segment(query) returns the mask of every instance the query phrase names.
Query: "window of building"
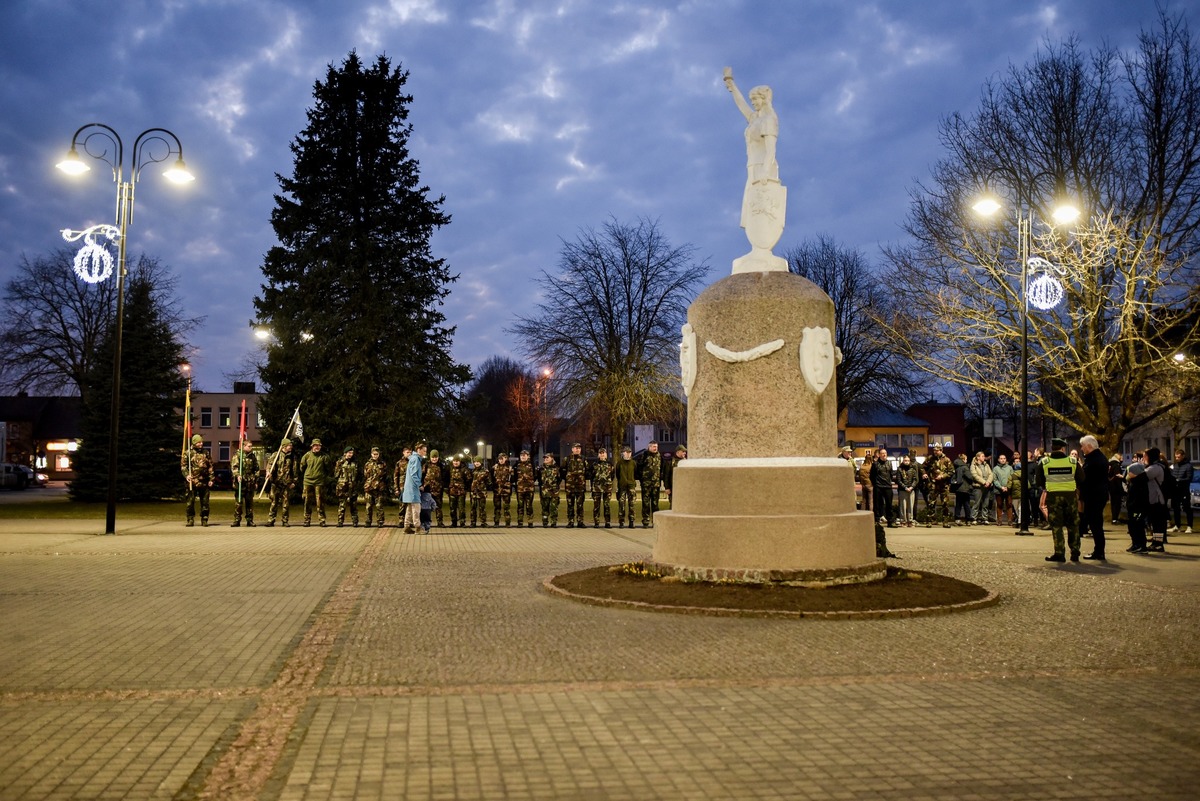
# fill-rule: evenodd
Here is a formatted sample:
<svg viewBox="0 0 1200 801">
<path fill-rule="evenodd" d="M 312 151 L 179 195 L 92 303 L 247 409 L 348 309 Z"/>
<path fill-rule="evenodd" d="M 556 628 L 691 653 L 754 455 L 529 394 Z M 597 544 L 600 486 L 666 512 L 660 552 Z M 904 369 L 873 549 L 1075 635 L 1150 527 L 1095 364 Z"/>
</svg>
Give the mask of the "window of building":
<svg viewBox="0 0 1200 801">
<path fill-rule="evenodd" d="M 218 441 L 218 461 L 230 461 L 230 441 Z"/>
<path fill-rule="evenodd" d="M 1195 462 L 1200 461 L 1200 437 L 1193 436 L 1185 438 L 1182 448 L 1188 455 L 1189 460 Z"/>
<path fill-rule="evenodd" d="M 201 407 L 200 412 L 200 427 L 205 428 L 212 428 L 212 411 L 211 407 Z"/>
<path fill-rule="evenodd" d="M 896 433 L 876 433 L 876 447 L 900 448 L 900 434 Z"/>
<path fill-rule="evenodd" d="M 911 449 L 909 450 L 922 449 L 926 448 L 926 436 L 922 433 L 901 434 L 901 442 L 902 446 Z"/>
<path fill-rule="evenodd" d="M 220 407 L 218 415 L 218 426 L 222 428 L 227 428 L 231 427 L 231 411 L 230 407 Z"/>
<path fill-rule="evenodd" d="M 930 440 L 932 442 L 940 443 L 944 449 L 954 448 L 954 439 L 953 435 L 945 434 L 929 434 Z"/>
</svg>

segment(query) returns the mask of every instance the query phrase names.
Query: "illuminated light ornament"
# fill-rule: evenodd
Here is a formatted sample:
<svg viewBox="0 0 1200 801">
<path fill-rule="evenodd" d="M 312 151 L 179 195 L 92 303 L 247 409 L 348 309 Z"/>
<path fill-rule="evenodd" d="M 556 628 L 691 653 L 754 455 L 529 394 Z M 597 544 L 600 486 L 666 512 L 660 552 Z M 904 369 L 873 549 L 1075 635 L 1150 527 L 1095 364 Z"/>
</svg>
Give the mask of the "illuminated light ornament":
<svg viewBox="0 0 1200 801">
<path fill-rule="evenodd" d="M 1054 308 L 1064 298 L 1064 290 L 1062 284 L 1054 277 L 1046 273 L 1042 273 L 1032 280 L 1028 288 L 1028 302 L 1034 307 L 1040 310 L 1048 310 Z"/>
<path fill-rule="evenodd" d="M 113 274 L 113 260 L 107 246 L 96 243 L 95 237 L 101 236 L 110 241 L 116 240 L 120 235 L 119 229 L 112 225 L 100 224 L 78 232 L 66 228 L 61 232 L 64 239 L 70 243 L 83 237 L 85 244 L 77 253 L 73 263 L 74 271 L 80 279 L 90 284 L 101 283 Z"/>
</svg>

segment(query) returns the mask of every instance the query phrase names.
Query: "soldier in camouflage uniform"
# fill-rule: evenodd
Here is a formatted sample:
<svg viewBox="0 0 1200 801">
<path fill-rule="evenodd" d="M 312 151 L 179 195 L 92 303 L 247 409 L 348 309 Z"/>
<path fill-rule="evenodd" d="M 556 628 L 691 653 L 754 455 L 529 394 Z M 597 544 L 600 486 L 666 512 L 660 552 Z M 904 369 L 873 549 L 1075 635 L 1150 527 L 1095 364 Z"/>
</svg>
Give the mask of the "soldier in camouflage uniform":
<svg viewBox="0 0 1200 801">
<path fill-rule="evenodd" d="M 258 488 L 259 466 L 250 441 L 244 440 L 238 456 L 230 460 L 235 490 L 235 507 L 233 527 L 239 527 L 244 512 L 247 526 L 251 527 L 255 526 L 253 504 L 254 494 Z"/>
<path fill-rule="evenodd" d="M 281 522 L 284 527 L 288 526 L 290 498 L 290 493 L 294 488 L 299 475 L 297 462 L 293 452 L 292 440 L 286 438 L 282 440 L 280 449 L 272 460 L 266 480 L 270 483 L 271 502 L 267 527 L 274 527 L 277 516 L 281 516 Z"/>
<path fill-rule="evenodd" d="M 393 473 L 393 482 L 392 486 L 397 499 L 400 499 L 402 492 L 408 464 L 412 451 L 411 447 L 405 445 L 402 450 L 402 456 L 396 464 Z M 396 525 L 399 525 L 403 522 L 403 511 L 400 512 L 401 522 Z"/>
<path fill-rule="evenodd" d="M 344 455 L 336 464 L 334 469 L 335 493 L 339 500 L 338 519 L 337 527 L 343 527 L 347 509 L 349 509 L 352 525 L 357 527 L 358 523 L 357 502 L 359 471 L 358 467 L 354 460 L 354 447 L 347 445 L 344 450 Z"/>
<path fill-rule="evenodd" d="M 451 521 L 451 527 L 458 527 L 461 521 L 462 525 L 466 524 L 465 498 L 469 479 L 469 472 L 457 453 L 452 457 L 448 477 L 448 490 Z"/>
<path fill-rule="evenodd" d="M 546 452 L 540 474 L 540 495 L 543 527 L 556 527 L 557 523 L 559 496 L 559 486 L 561 482 L 561 474 L 552 454 Z"/>
<path fill-rule="evenodd" d="M 366 526 L 373 526 L 374 519 L 379 527 L 385 525 L 384 501 L 386 496 L 386 476 L 387 468 L 386 463 L 381 457 L 380 448 L 372 446 L 370 459 L 365 462 L 363 468 L 363 488 L 364 504 L 366 508 Z"/>
<path fill-rule="evenodd" d="M 611 497 L 613 473 L 613 465 L 608 460 L 606 448 L 601 447 L 598 452 L 598 461 L 592 466 L 590 475 L 593 505 L 593 527 L 599 527 L 602 508 L 605 528 L 611 528 L 610 518 L 611 514 Z"/>
<path fill-rule="evenodd" d="M 430 514 L 432 522 L 435 518 L 437 527 L 443 527 L 443 508 L 442 510 L 444 488 L 447 481 L 444 464 L 440 462 L 440 454 L 438 450 L 431 450 L 424 474 L 424 490 L 430 494 L 433 504 L 433 508 Z"/>
<path fill-rule="evenodd" d="M 528 519 L 527 526 L 533 527 L 533 498 L 538 476 L 537 468 L 530 459 L 530 454 L 528 450 L 522 450 L 517 464 L 515 468 L 515 479 L 517 498 L 517 525 L 519 526 Z"/>
<path fill-rule="evenodd" d="M 494 497 L 493 501 L 494 513 L 494 525 L 498 526 L 500 521 L 502 507 L 505 526 L 511 526 L 511 499 L 513 484 L 513 466 L 508 463 L 507 453 L 500 453 L 492 470 L 492 480 L 494 488 Z"/>
<path fill-rule="evenodd" d="M 568 527 L 583 527 L 583 511 L 586 489 L 588 466 L 586 459 L 581 455 L 581 443 L 573 443 L 570 454 L 564 462 L 562 470 L 566 492 Z"/>
<path fill-rule="evenodd" d="M 632 449 L 626 445 L 622 450 L 622 457 L 616 464 L 614 468 L 618 509 L 618 528 L 624 527 L 627 516 L 629 528 L 633 528 L 634 510 L 634 494 L 636 487 L 636 464 L 632 458 Z"/>
<path fill-rule="evenodd" d="M 926 527 L 930 527 L 936 522 L 947 528 L 951 527 L 953 516 L 953 508 L 951 504 L 950 483 L 954 473 L 954 463 L 944 454 L 941 443 L 932 443 L 933 452 L 924 463 L 925 472 L 930 485 L 930 500 L 926 509 Z"/>
<path fill-rule="evenodd" d="M 1045 560 L 1052 562 L 1066 562 L 1065 550 L 1069 545 L 1071 562 L 1078 562 L 1080 557 L 1081 533 L 1078 524 L 1078 509 L 1084 477 L 1082 468 L 1077 460 L 1066 455 L 1066 441 L 1055 437 L 1052 441 L 1052 453 L 1039 465 L 1045 478 L 1045 487 L 1041 496 L 1040 505 L 1050 524 L 1055 552 Z"/>
<path fill-rule="evenodd" d="M 662 470 L 662 457 L 658 450 L 658 442 L 651 442 L 641 459 L 638 472 L 641 483 L 642 495 L 642 527 L 649 527 L 652 523 L 654 514 L 658 509 L 659 495 Z"/>
<path fill-rule="evenodd" d="M 474 468 L 471 475 L 471 499 L 470 510 L 472 527 L 477 524 L 481 527 L 487 527 L 486 514 L 487 492 L 489 488 L 489 473 L 483 466 L 481 456 L 475 456 L 473 464 Z"/>
<path fill-rule="evenodd" d="M 181 459 L 181 472 L 187 483 L 185 498 L 186 526 L 194 526 L 196 500 L 199 501 L 201 525 L 207 527 L 210 508 L 210 491 L 213 481 L 213 473 L 212 462 L 202 446 L 204 437 L 196 433 L 191 439 L 192 447 Z"/>
</svg>

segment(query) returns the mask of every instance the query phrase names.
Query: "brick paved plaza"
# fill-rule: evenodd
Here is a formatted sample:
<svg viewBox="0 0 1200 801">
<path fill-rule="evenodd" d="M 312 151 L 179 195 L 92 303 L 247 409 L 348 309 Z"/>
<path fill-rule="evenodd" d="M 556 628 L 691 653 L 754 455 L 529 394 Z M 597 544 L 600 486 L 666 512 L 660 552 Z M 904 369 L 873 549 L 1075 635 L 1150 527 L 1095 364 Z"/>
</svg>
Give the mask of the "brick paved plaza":
<svg viewBox="0 0 1200 801">
<path fill-rule="evenodd" d="M 929 618 L 847 621 L 708 618 L 593 607 L 548 597 L 540 581 L 555 573 L 648 556 L 650 530 L 490 529 L 406 536 L 398 528 L 184 528 L 181 523 L 122 521 L 116 537 L 95 536 L 97 522 L 6 520 L 0 531 L 0 799 L 759 799 L 902 799 L 1197 798 L 1200 789 L 1200 536 L 1176 538 L 1165 557 L 1127 556 L 1115 536 L 1108 565 L 1048 565 L 1049 536 L 1013 537 L 1010 529 L 917 529 L 889 532 L 904 565 L 953 575 L 1001 592 L 1001 604 L 981 611 Z"/>
</svg>

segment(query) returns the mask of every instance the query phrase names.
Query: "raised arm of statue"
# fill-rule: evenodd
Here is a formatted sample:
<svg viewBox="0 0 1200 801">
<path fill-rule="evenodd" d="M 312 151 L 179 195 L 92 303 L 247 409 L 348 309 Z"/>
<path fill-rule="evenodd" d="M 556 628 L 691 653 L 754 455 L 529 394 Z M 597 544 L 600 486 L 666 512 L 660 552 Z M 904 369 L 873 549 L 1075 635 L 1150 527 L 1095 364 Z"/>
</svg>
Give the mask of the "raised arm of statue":
<svg viewBox="0 0 1200 801">
<path fill-rule="evenodd" d="M 735 84 L 731 67 L 725 67 L 723 79 L 727 88 L 733 96 L 735 103 L 748 122 L 752 120 L 753 115 L 753 111 Z"/>
</svg>

